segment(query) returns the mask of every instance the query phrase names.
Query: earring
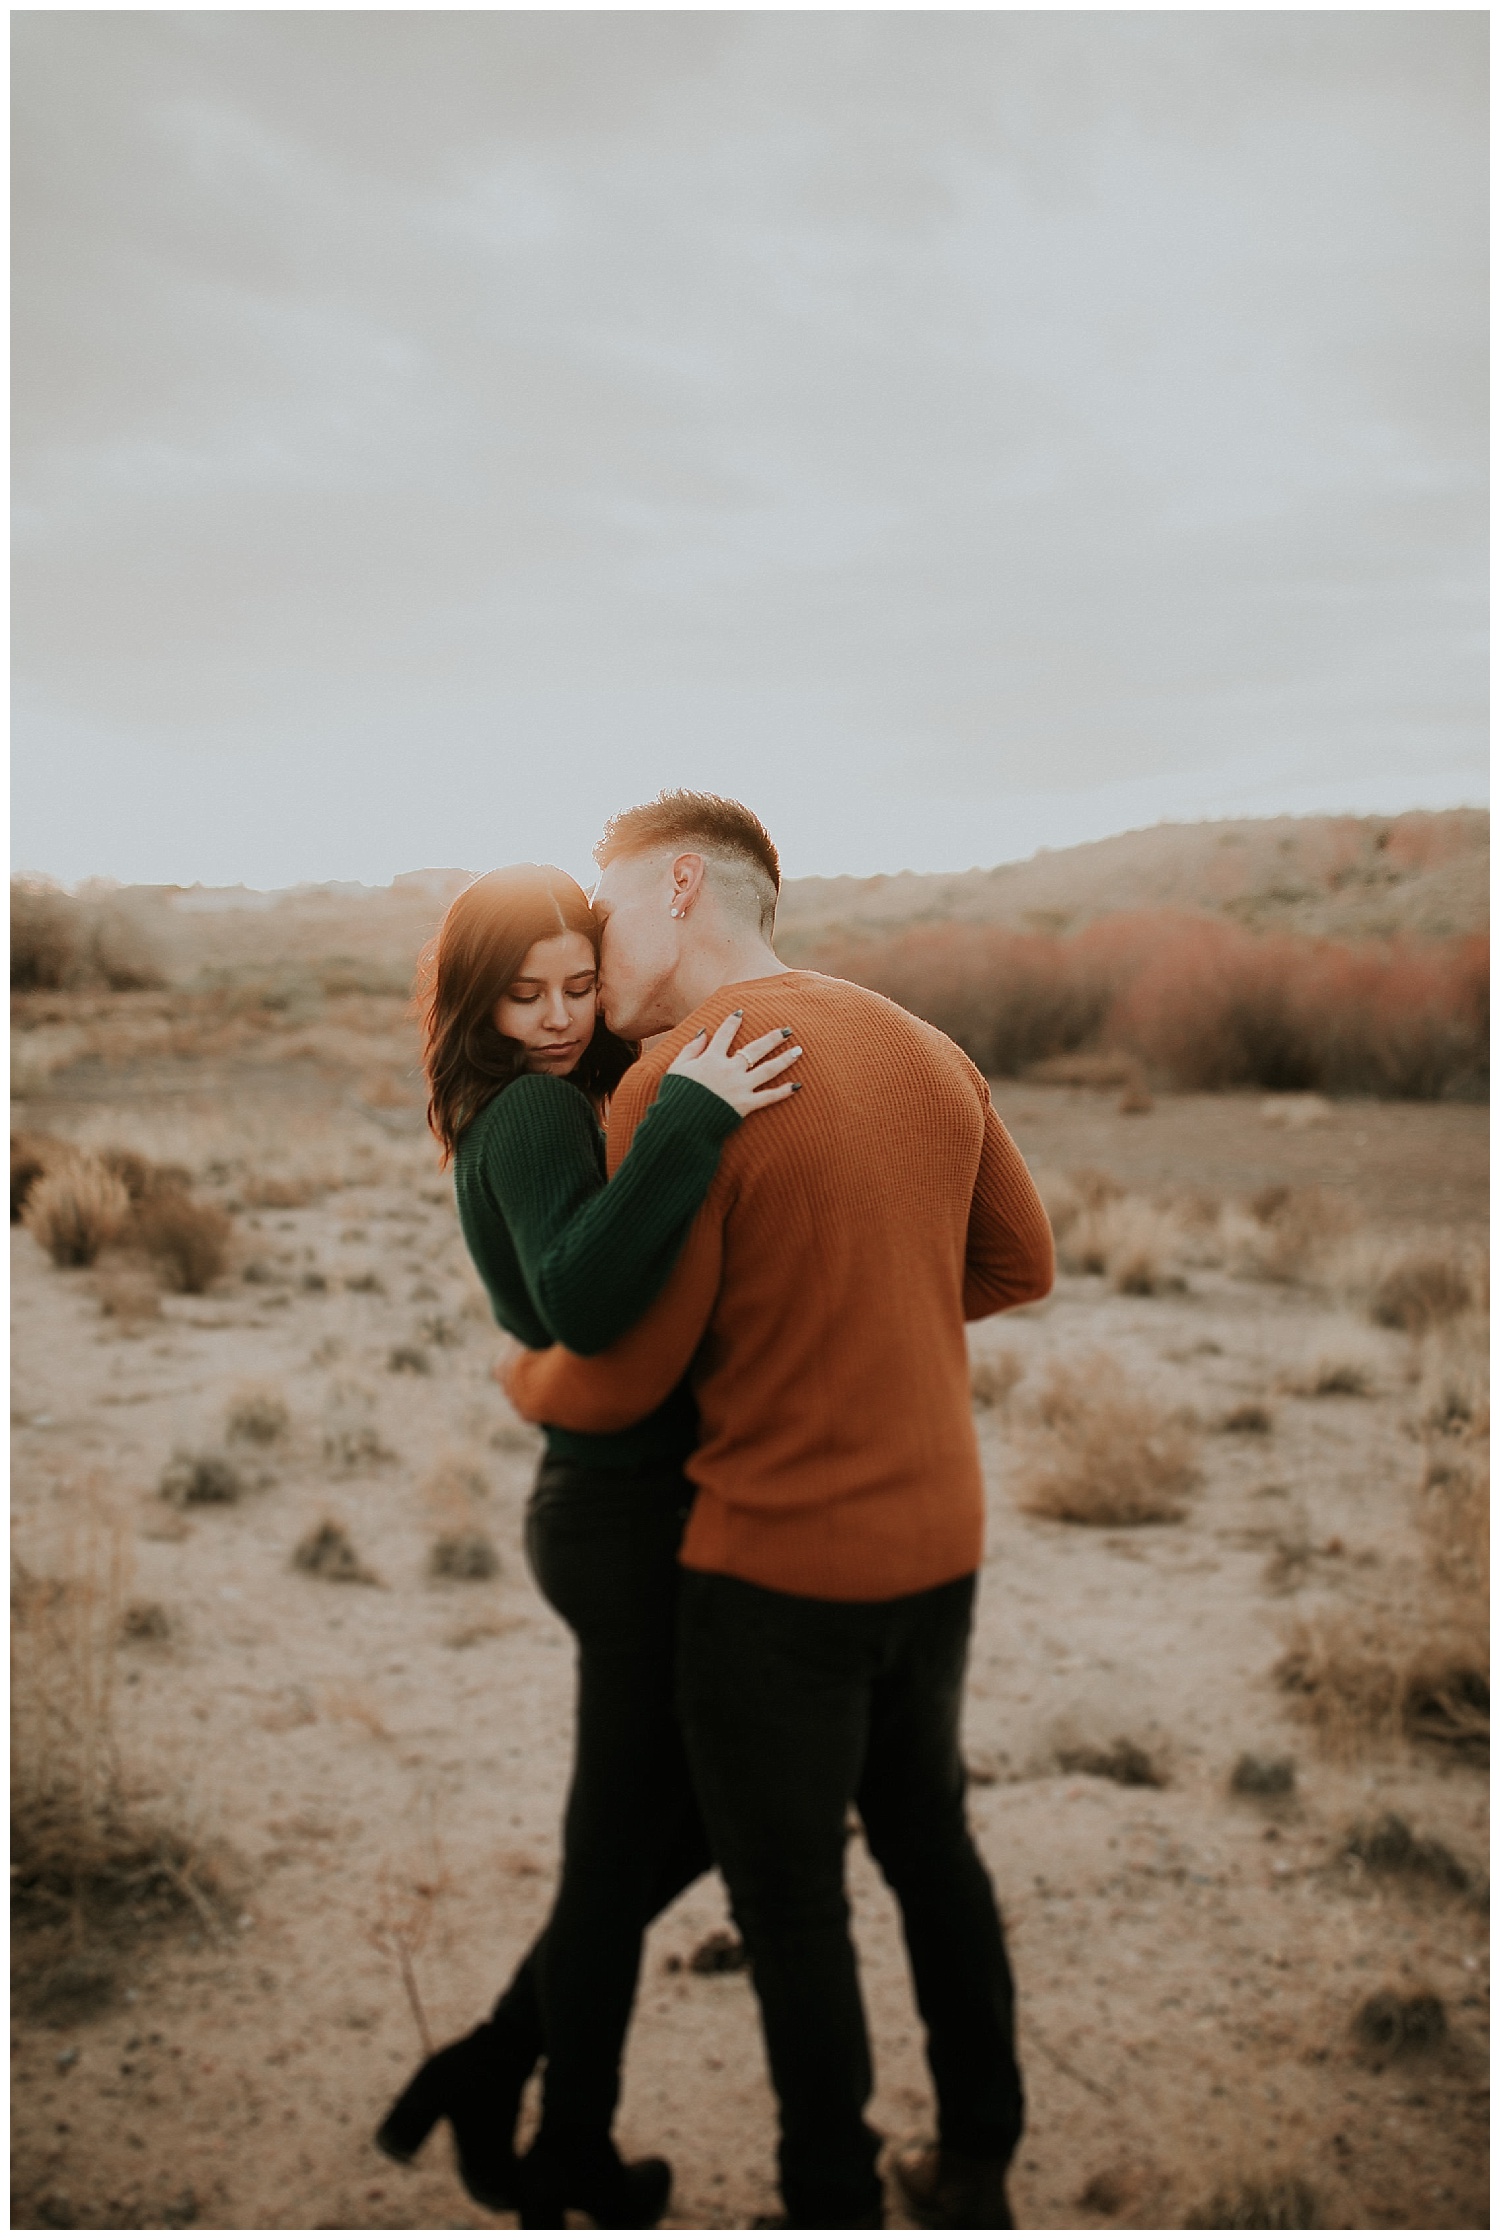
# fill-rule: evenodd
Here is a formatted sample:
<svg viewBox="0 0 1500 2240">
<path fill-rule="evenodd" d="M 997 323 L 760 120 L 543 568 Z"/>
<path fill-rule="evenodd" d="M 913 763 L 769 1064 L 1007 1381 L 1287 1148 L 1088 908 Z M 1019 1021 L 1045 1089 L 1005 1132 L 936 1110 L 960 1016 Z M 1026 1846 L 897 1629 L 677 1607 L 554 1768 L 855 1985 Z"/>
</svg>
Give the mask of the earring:
<svg viewBox="0 0 1500 2240">
<path fill-rule="evenodd" d="M 683 915 L 680 909 L 673 907 L 670 912 L 671 917 L 675 919 L 679 918 Z"/>
</svg>

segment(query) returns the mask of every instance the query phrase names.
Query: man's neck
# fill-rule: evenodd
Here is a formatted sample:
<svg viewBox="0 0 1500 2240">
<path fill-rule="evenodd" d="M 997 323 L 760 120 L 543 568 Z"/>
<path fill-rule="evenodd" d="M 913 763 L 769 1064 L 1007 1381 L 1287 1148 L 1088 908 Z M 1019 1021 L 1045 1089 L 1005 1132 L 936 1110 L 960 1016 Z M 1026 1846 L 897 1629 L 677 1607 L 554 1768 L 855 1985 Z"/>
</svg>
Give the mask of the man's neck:
<svg viewBox="0 0 1500 2240">
<path fill-rule="evenodd" d="M 680 966 L 674 980 L 680 1005 L 679 1017 L 686 1017 L 721 989 L 743 982 L 785 974 L 793 969 L 782 962 L 767 943 L 755 936 L 742 939 L 710 942 Z"/>
</svg>

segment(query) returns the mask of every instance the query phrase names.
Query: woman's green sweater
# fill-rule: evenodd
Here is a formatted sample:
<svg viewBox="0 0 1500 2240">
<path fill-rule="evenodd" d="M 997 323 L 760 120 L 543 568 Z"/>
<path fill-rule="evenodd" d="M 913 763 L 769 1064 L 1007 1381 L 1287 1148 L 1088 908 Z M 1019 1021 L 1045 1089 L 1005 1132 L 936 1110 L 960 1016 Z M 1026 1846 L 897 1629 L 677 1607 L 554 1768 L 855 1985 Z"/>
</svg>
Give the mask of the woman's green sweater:
<svg viewBox="0 0 1500 2240">
<path fill-rule="evenodd" d="M 459 1139 L 455 1163 L 456 1199 L 465 1242 L 486 1285 L 497 1321 L 530 1348 L 558 1342 L 585 1356 L 605 1349 L 641 1318 L 669 1277 L 717 1167 L 721 1145 L 740 1117 L 724 1099 L 682 1076 L 668 1076 L 614 1178 L 607 1181 L 604 1139 L 587 1096 L 565 1078 L 524 1073 L 493 1098 Z M 653 1414 L 621 1433 L 591 1436 L 548 1426 L 548 1453 L 618 1467 L 683 1459 L 696 1441 L 698 1418 L 686 1380 Z"/>
</svg>

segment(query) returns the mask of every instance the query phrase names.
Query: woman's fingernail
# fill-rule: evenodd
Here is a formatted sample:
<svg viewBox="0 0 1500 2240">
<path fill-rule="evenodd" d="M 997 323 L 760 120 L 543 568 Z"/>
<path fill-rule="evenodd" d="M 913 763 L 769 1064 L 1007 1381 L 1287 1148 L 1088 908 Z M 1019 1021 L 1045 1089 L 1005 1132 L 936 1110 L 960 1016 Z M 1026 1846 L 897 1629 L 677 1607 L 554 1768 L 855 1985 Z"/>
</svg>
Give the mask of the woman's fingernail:
<svg viewBox="0 0 1500 2240">
<path fill-rule="evenodd" d="M 744 1017 L 744 1012 L 742 1008 L 737 1010 L 731 1015 L 737 1017 Z"/>
<path fill-rule="evenodd" d="M 798 1083 L 794 1083 L 790 1085 L 794 1093 L 799 1092 L 802 1084 Z"/>
<path fill-rule="evenodd" d="M 793 1030 L 785 1028 L 781 1030 L 782 1038 L 787 1039 L 792 1038 Z"/>
</svg>

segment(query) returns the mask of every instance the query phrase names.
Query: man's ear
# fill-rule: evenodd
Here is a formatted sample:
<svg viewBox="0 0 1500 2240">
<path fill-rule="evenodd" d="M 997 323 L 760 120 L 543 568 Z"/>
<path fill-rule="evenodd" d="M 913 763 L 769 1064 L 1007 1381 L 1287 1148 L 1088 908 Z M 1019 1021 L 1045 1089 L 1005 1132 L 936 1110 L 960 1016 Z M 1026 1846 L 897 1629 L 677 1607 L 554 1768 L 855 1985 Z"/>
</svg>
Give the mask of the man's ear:
<svg viewBox="0 0 1500 2240">
<path fill-rule="evenodd" d="M 707 869 L 704 857 L 697 853 L 683 853 L 675 858 L 671 867 L 672 883 L 672 915 L 684 919 L 702 893 Z"/>
</svg>

